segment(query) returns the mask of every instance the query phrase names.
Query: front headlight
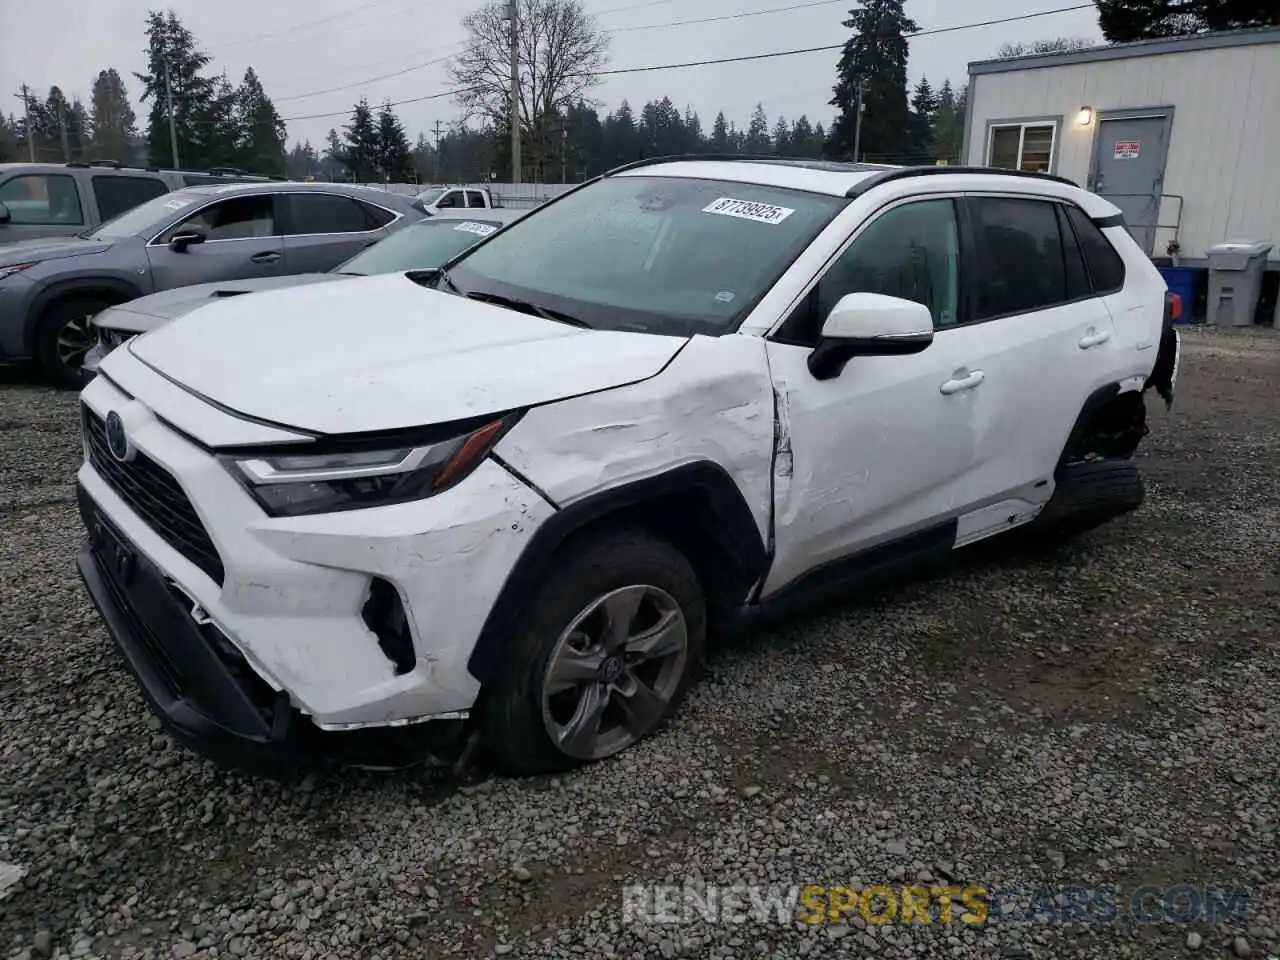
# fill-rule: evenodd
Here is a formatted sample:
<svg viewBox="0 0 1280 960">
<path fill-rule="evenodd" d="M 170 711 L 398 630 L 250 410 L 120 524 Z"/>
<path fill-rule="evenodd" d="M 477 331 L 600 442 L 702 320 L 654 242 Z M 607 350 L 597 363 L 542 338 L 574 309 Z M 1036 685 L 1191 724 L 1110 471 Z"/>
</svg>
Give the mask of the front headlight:
<svg viewBox="0 0 1280 960">
<path fill-rule="evenodd" d="M 428 498 L 457 484 L 478 465 L 519 416 L 508 415 L 439 441 L 373 449 L 366 447 L 323 453 L 251 456 L 223 456 L 219 458 L 269 515 L 278 517 L 297 516 L 390 505 Z"/>
</svg>

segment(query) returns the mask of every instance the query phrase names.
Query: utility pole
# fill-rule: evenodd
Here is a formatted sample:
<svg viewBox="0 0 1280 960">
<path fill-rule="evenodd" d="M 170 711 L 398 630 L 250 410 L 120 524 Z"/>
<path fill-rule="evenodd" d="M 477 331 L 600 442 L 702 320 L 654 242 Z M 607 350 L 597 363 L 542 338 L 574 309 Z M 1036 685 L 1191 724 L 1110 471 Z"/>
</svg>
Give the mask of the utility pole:
<svg viewBox="0 0 1280 960">
<path fill-rule="evenodd" d="M 29 159 L 32 163 L 36 162 L 36 154 L 34 134 L 32 127 L 30 108 L 30 97 L 28 85 L 23 84 L 21 88 L 21 98 L 23 102 L 25 123 L 25 134 L 27 139 Z"/>
<path fill-rule="evenodd" d="M 567 183 L 567 151 L 568 131 L 567 126 L 562 129 L 562 185 Z"/>
<path fill-rule="evenodd" d="M 435 145 L 436 149 L 435 160 L 435 180 L 438 184 L 442 179 L 442 163 L 440 151 L 441 133 L 441 120 L 435 121 Z"/>
<path fill-rule="evenodd" d="M 512 166 L 513 184 L 521 184 L 521 160 L 519 68 L 519 43 L 518 0 L 510 0 L 509 6 L 510 36 L 510 109 Z"/>
<path fill-rule="evenodd" d="M 864 88 L 863 83 L 860 79 L 857 84 L 857 110 L 855 124 L 854 161 L 856 163 L 860 162 L 860 149 L 861 131 L 864 108 Z"/>
<path fill-rule="evenodd" d="M 164 63 L 165 77 L 165 85 L 166 101 L 172 156 L 172 166 L 174 170 L 180 169 L 176 128 L 173 106 L 171 76 L 167 56 Z"/>
</svg>

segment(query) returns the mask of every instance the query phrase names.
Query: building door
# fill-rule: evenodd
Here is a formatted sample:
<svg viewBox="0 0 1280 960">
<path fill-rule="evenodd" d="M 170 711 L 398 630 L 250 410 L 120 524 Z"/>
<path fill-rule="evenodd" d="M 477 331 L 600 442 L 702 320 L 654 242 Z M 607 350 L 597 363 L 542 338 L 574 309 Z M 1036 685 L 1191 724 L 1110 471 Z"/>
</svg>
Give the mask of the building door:
<svg viewBox="0 0 1280 960">
<path fill-rule="evenodd" d="M 1114 204 L 1123 212 L 1130 231 L 1146 253 L 1151 255 L 1159 215 L 1163 181 L 1172 117 L 1164 112 L 1128 116 L 1100 116 L 1090 188 Z"/>
</svg>

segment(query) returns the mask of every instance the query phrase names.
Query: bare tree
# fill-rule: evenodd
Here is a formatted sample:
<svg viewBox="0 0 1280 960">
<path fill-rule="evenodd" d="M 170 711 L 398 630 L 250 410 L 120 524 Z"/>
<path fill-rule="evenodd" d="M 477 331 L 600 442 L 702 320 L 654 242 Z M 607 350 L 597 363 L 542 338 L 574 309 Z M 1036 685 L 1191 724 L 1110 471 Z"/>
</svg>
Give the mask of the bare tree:
<svg viewBox="0 0 1280 960">
<path fill-rule="evenodd" d="M 598 29 L 580 0 L 514 0 L 518 3 L 520 123 L 523 136 L 532 148 L 533 159 L 540 178 L 546 162 L 548 133 L 570 105 L 586 99 L 586 93 L 599 82 L 599 73 L 610 60 L 609 36 Z M 510 32 L 507 1 L 493 0 L 463 17 L 462 23 L 469 35 L 467 48 L 449 63 L 450 78 L 461 89 L 456 98 L 469 115 L 477 114 L 499 126 L 507 126 L 510 98 Z"/>
<path fill-rule="evenodd" d="M 1096 45 L 1093 41 L 1083 38 L 1062 37 L 1058 38 L 1038 40 L 1031 44 L 1019 43 L 1006 43 L 998 50 L 997 57 L 1002 59 L 1045 54 L 1073 52 L 1091 48 Z"/>
</svg>

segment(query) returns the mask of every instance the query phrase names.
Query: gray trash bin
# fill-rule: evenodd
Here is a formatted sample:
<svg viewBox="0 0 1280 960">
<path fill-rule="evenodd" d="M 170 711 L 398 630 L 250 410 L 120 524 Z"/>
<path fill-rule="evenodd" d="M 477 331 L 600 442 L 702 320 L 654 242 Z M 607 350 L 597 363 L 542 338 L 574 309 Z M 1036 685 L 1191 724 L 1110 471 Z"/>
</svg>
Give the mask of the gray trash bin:
<svg viewBox="0 0 1280 960">
<path fill-rule="evenodd" d="M 1252 326 L 1260 297 L 1267 256 L 1274 244 L 1264 241 L 1228 241 L 1208 249 L 1209 279 L 1206 322 L 1213 325 L 1241 327 Z"/>
</svg>

